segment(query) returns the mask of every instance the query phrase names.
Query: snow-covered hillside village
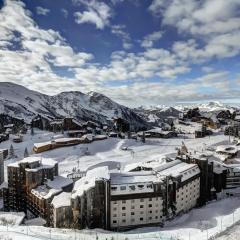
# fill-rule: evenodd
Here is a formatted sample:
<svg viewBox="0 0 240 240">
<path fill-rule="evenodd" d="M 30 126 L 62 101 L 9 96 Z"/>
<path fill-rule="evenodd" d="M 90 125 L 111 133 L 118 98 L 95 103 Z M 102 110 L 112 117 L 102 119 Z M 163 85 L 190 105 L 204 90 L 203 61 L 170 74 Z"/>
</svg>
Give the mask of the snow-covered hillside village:
<svg viewBox="0 0 240 240">
<path fill-rule="evenodd" d="M 238 107 L 225 105 L 218 102 L 186 106 L 143 108 L 131 109 L 120 105 L 103 95 L 93 92 L 86 95 L 78 92 L 61 93 L 52 97 L 35 92 L 19 85 L 8 83 L 0 83 L 0 101 L 1 105 L 0 124 L 1 135 L 0 152 L 1 159 L 0 230 L 4 239 L 49 239 L 209 239 L 228 239 L 229 227 L 237 230 L 240 217 L 240 112 Z"/>
<path fill-rule="evenodd" d="M 206 240 L 240 240 L 240 231 L 240 37 L 240 0 L 0 0 L 0 240 Z"/>
</svg>

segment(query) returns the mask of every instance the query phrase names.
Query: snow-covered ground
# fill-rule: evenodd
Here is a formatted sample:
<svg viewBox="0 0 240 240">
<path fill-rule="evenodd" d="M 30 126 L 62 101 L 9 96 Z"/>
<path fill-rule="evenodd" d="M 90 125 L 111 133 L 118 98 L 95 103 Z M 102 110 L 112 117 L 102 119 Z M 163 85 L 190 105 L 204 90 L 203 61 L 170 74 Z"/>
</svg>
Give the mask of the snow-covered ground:
<svg viewBox="0 0 240 240">
<path fill-rule="evenodd" d="M 214 135 L 210 137 L 195 139 L 193 134 L 187 134 L 177 137 L 179 138 L 163 139 L 146 139 L 146 144 L 135 140 L 111 138 L 104 140 L 98 141 L 88 144 L 84 144 L 68 147 L 59 148 L 49 151 L 41 153 L 42 157 L 47 158 L 52 158 L 59 162 L 59 175 L 65 175 L 71 172 L 74 167 L 78 168 L 82 171 L 96 164 L 101 164 L 104 162 L 120 162 L 122 167 L 130 163 L 152 160 L 158 160 L 168 153 L 176 152 L 176 147 L 179 147 L 182 143 L 183 140 L 188 148 L 193 149 L 201 149 L 205 148 L 205 144 L 212 144 L 220 142 L 224 140 L 228 140 L 228 138 L 221 133 L 214 133 Z M 23 158 L 25 148 L 28 149 L 29 154 L 33 154 L 32 148 L 34 143 L 38 143 L 48 141 L 59 136 L 62 137 L 62 134 L 54 134 L 50 132 L 35 130 L 35 135 L 25 134 L 23 143 L 13 143 L 10 136 L 10 140 L 0 143 L 0 148 L 9 148 L 12 143 L 17 158 L 5 161 L 5 166 L 11 162 L 19 160 Z M 128 151 L 121 149 L 124 147 L 128 147 Z"/>
<path fill-rule="evenodd" d="M 96 230 L 92 231 L 88 230 L 79 231 L 59 229 L 52 229 L 36 226 L 30 222 L 27 226 L 6 226 L 0 225 L 0 239 L 66 239 L 96 239 L 96 235 L 102 240 L 111 239 L 154 239 L 171 240 L 169 239 L 203 240 L 210 237 L 232 225 L 235 221 L 240 221 L 240 198 L 228 198 L 217 202 L 213 202 L 202 208 L 195 209 L 186 214 L 181 216 L 166 224 L 165 228 L 155 227 L 138 229 L 123 233 L 114 233 L 101 230 Z M 210 137 L 195 139 L 193 134 L 186 134 L 177 138 L 169 139 L 147 139 L 145 144 L 139 141 L 124 139 L 109 138 L 105 140 L 93 142 L 93 143 L 55 149 L 41 154 L 45 158 L 51 158 L 59 162 L 59 167 L 60 175 L 65 175 L 71 172 L 72 169 L 79 166 L 80 170 L 84 170 L 97 164 L 120 162 L 122 169 L 126 164 L 152 160 L 159 160 L 166 154 L 176 152 L 176 147 L 179 147 L 183 140 L 189 149 L 197 149 L 198 151 L 205 148 L 205 145 L 209 145 L 228 140 L 228 138 L 221 133 L 215 133 Z M 29 154 L 33 154 L 32 149 L 34 143 L 48 141 L 57 136 L 48 132 L 35 130 L 35 135 L 25 134 L 23 143 L 13 143 L 11 139 L 0 144 L 0 148 L 9 148 L 12 143 L 17 158 L 6 160 L 5 166 L 9 163 L 22 159 L 24 154 L 24 149 L 27 147 Z"/>
</svg>

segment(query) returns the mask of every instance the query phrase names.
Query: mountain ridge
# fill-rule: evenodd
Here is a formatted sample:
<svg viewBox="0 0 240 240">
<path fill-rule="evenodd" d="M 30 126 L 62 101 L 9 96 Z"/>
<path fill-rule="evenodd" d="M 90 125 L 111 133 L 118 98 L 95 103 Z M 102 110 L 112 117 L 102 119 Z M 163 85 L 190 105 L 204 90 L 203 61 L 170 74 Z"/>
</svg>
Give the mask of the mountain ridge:
<svg viewBox="0 0 240 240">
<path fill-rule="evenodd" d="M 75 118 L 80 121 L 92 121 L 104 124 L 109 123 L 113 117 L 120 117 L 131 124 L 135 128 L 142 128 L 147 126 L 147 123 L 131 109 L 115 102 L 103 94 L 95 92 L 84 93 L 77 91 L 62 92 L 58 94 L 50 96 L 36 91 L 31 90 L 23 86 L 14 83 L 4 82 L 0 82 L 0 113 L 4 113 L 10 116 L 23 119 L 27 122 L 29 122 L 38 114 L 44 117 L 52 119 L 70 116 Z"/>
</svg>

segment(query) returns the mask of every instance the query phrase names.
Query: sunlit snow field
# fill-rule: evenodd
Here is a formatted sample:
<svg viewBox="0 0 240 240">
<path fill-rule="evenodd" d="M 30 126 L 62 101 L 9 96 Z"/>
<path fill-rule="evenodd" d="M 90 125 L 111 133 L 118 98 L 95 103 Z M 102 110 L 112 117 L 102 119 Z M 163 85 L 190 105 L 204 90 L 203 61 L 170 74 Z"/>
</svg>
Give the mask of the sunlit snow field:
<svg viewBox="0 0 240 240">
<path fill-rule="evenodd" d="M 0 239 L 40 239 L 105 239 L 178 239 L 188 239 L 196 240 L 208 239 L 240 220 L 240 198 L 229 198 L 210 203 L 202 208 L 194 209 L 188 213 L 178 217 L 170 222 L 166 223 L 164 228 L 154 227 L 141 228 L 123 233 L 115 233 L 102 230 L 84 230 L 80 231 L 59 229 L 52 229 L 31 225 L 31 223 L 26 226 L 22 225 L 0 224 Z M 179 147 L 183 140 L 189 149 L 195 149 L 200 151 L 208 145 L 230 140 L 221 133 L 215 133 L 210 137 L 195 139 L 192 133 L 194 129 L 189 129 L 189 134 L 171 139 L 146 139 L 146 143 L 134 140 L 110 138 L 106 140 L 93 142 L 93 143 L 55 149 L 41 154 L 45 158 L 52 158 L 59 162 L 59 175 L 66 175 L 71 172 L 74 167 L 78 168 L 82 171 L 94 166 L 107 163 L 111 166 L 113 162 L 119 162 L 122 169 L 128 164 L 133 163 L 152 160 L 157 160 L 161 162 L 164 155 L 170 153 L 176 152 L 176 147 Z M 5 165 L 23 158 L 24 151 L 27 146 L 29 154 L 33 154 L 32 149 L 34 143 L 48 141 L 61 135 L 38 130 L 35 129 L 35 133 L 32 137 L 30 134 L 25 135 L 23 143 L 14 143 L 10 140 L 0 144 L 0 148 L 9 148 L 11 143 L 18 158 L 6 160 Z M 129 150 L 121 150 L 125 147 Z M 219 239 L 229 239 L 220 237 Z"/>
</svg>

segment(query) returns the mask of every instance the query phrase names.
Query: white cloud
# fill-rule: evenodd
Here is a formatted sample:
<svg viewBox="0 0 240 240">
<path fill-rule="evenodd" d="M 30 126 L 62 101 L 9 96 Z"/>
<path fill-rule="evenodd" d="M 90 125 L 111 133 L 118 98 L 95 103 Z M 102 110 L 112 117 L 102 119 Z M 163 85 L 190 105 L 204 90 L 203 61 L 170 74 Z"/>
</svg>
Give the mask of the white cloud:
<svg viewBox="0 0 240 240">
<path fill-rule="evenodd" d="M 155 15 L 159 15 L 163 16 L 163 23 L 169 25 L 176 26 L 180 32 L 188 32 L 195 35 L 205 35 L 221 33 L 225 33 L 240 29 L 239 20 L 240 20 L 238 12 L 239 12 L 240 2 L 239 0 L 205 0 L 201 1 L 195 0 L 171 0 L 167 1 L 159 0 L 153 0 L 153 1 L 149 8 Z"/>
<path fill-rule="evenodd" d="M 187 79 L 181 82 L 178 81 L 181 75 L 189 72 L 193 63 L 204 63 L 207 67 L 207 61 L 215 57 L 219 58 L 234 55 L 240 49 L 236 47 L 240 36 L 238 32 L 221 34 L 212 36 L 204 46 L 199 46 L 194 38 L 187 41 L 175 43 L 167 49 L 149 47 L 141 52 L 133 53 L 124 51 L 112 52 L 109 64 L 91 63 L 95 56 L 87 52 L 76 52 L 58 32 L 51 29 L 45 30 L 36 25 L 31 17 L 31 13 L 25 9 L 25 5 L 19 1 L 6 0 L 4 6 L 0 11 L 0 69 L 1 81 L 9 81 L 21 84 L 36 90 L 40 90 L 49 94 L 54 94 L 61 91 L 76 90 L 86 91 L 93 90 L 102 92 L 128 105 L 132 102 L 137 104 L 158 102 L 192 100 L 233 97 L 239 96 L 239 90 L 231 86 L 227 72 L 211 72 L 197 79 Z M 110 28 L 113 33 L 122 39 L 123 44 L 131 44 L 131 38 L 123 26 L 115 25 Z M 67 69 L 71 72 L 72 78 L 62 77 L 54 68 Z M 117 81 L 118 88 L 106 87 L 109 81 Z M 20 47 L 19 51 L 7 47 L 17 41 Z M 200 91 L 203 87 L 215 90 L 209 94 Z M 148 78 L 154 78 L 155 82 L 151 82 Z"/>
<path fill-rule="evenodd" d="M 38 15 L 44 15 L 44 16 L 48 14 L 50 11 L 49 9 L 38 6 L 37 8 L 36 6 L 36 11 Z"/>
<path fill-rule="evenodd" d="M 239 43 L 240 31 L 240 18 L 239 14 L 240 8 L 240 0 L 205 0 L 201 1 L 195 0 L 170 0 L 168 1 L 154 0 L 150 6 L 149 9 L 153 14 L 157 16 L 161 15 L 163 20 L 162 25 L 170 25 L 176 27 L 180 33 L 192 34 L 192 40 L 181 43 L 176 43 L 174 47 L 179 53 L 178 54 L 185 58 L 192 57 L 196 61 L 204 61 L 213 57 L 222 58 L 235 56 L 240 53 Z M 197 44 L 197 40 L 201 40 L 203 44 L 200 48 Z M 180 48 L 182 48 L 182 52 L 180 54 Z"/>
<path fill-rule="evenodd" d="M 76 0 L 73 2 L 83 5 L 86 9 L 86 10 L 82 12 L 75 12 L 74 14 L 76 23 L 78 24 L 89 23 L 96 25 L 96 28 L 99 29 L 104 29 L 105 26 L 109 25 L 109 20 L 112 16 L 111 9 L 108 5 L 103 2 L 98 1 L 94 0 L 87 1 L 83 0 Z"/>
<path fill-rule="evenodd" d="M 158 31 L 154 32 L 144 37 L 143 41 L 141 42 L 141 46 L 145 48 L 147 48 L 152 47 L 155 41 L 157 41 L 162 38 L 163 32 L 161 31 Z"/>
<path fill-rule="evenodd" d="M 125 25 L 115 25 L 111 26 L 111 32 L 115 35 L 117 36 L 122 40 L 123 44 L 123 48 L 126 49 L 130 49 L 132 46 L 130 35 L 125 31 Z"/>
<path fill-rule="evenodd" d="M 68 12 L 66 9 L 62 8 L 61 11 L 62 15 L 63 13 L 64 18 L 67 18 L 69 13 Z"/>
</svg>

